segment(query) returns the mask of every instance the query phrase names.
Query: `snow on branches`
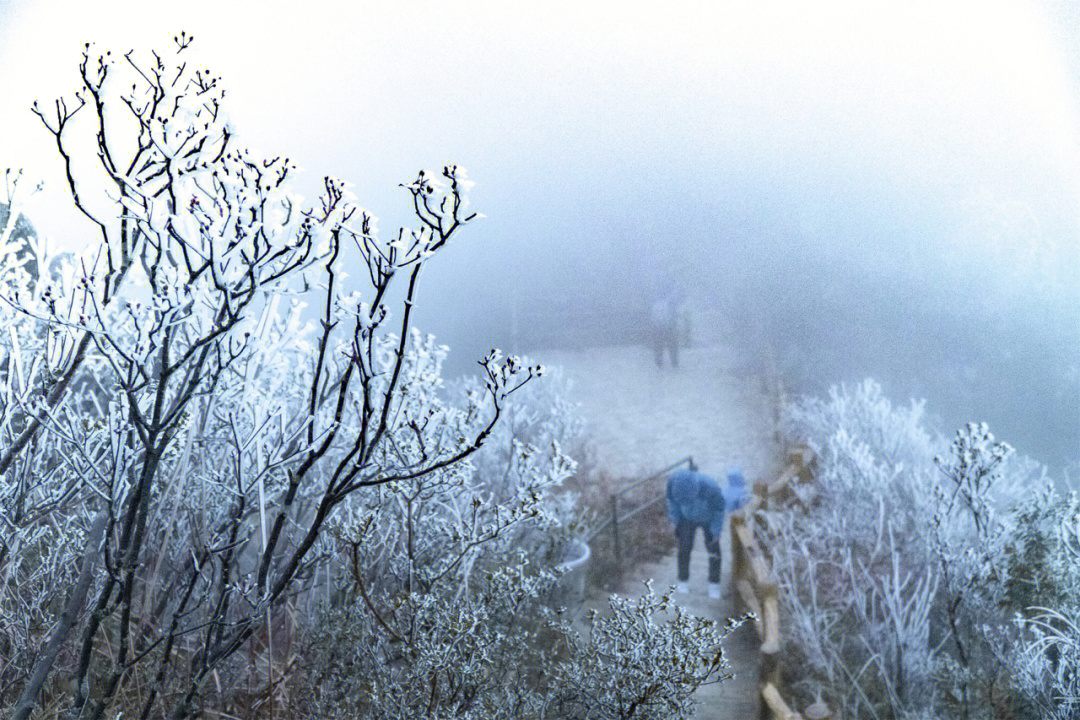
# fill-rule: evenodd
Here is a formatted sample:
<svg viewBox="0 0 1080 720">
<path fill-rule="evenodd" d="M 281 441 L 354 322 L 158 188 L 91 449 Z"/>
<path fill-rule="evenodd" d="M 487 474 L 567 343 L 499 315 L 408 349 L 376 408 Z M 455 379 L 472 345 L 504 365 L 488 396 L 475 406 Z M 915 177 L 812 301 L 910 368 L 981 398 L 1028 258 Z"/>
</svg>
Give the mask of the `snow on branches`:
<svg viewBox="0 0 1080 720">
<path fill-rule="evenodd" d="M 39 252 L 37 276 L 13 262 L 0 277 L 0 374 L 0 710 L 22 720 L 45 705 L 74 717 L 192 717 L 210 709 L 231 714 L 285 699 L 289 676 L 309 683 L 288 697 L 298 715 L 321 708 L 376 717 L 412 717 L 421 705 L 433 716 L 497 717 L 484 709 L 517 708 L 516 717 L 552 717 L 547 682 L 590 688 L 636 657 L 658 660 L 653 672 L 626 678 L 614 710 L 589 717 L 629 717 L 640 704 L 684 716 L 691 690 L 723 670 L 716 634 L 681 614 L 671 626 L 650 621 L 669 601 L 617 608 L 611 623 L 641 640 L 628 657 L 602 643 L 574 643 L 550 598 L 572 533 L 573 501 L 556 490 L 575 465 L 562 449 L 578 440 L 582 428 L 571 403 L 556 394 L 530 393 L 543 367 L 493 351 L 481 360 L 479 376 L 448 389 L 440 376 L 446 349 L 412 328 L 421 268 L 472 220 L 465 170 L 452 164 L 403 186 L 413 200 L 415 224 L 383 240 L 373 215 L 357 207 L 344 181 L 325 177 L 320 197 L 308 205 L 290 189 L 294 165 L 284 157 L 261 158 L 241 146 L 227 118 L 222 80 L 193 57 L 190 36 L 179 34 L 168 53 L 114 55 L 84 47 L 76 95 L 33 110 L 56 141 L 73 201 L 91 223 L 97 242 L 54 269 Z M 357 675 L 304 674 L 283 647 L 282 633 L 318 656 L 310 637 L 327 632 L 326 656 Z M 19 254 L 8 242 L 19 213 L 8 211 L 0 252 Z"/>
<path fill-rule="evenodd" d="M 1019 715 L 1039 709 L 1049 717 L 1067 717 L 1076 705 L 1076 656 L 1075 592 L 1065 588 L 1080 588 L 1080 555 L 1070 552 L 1068 528 L 1076 521 L 1075 499 L 1060 499 L 1032 461 L 1014 458 L 1012 448 L 996 440 L 984 423 L 968 423 L 949 443 L 925 430 L 921 402 L 894 408 L 874 381 L 832 389 L 827 400 L 801 399 L 787 409 L 790 432 L 812 444 L 819 458 L 814 483 L 795 489 L 802 505 L 771 509 L 760 517 L 768 532 L 785 612 L 792 632 L 788 648 L 805 661 L 796 681 L 809 698 L 824 693 L 849 717 L 910 716 L 988 718 L 1007 704 Z"/>
</svg>

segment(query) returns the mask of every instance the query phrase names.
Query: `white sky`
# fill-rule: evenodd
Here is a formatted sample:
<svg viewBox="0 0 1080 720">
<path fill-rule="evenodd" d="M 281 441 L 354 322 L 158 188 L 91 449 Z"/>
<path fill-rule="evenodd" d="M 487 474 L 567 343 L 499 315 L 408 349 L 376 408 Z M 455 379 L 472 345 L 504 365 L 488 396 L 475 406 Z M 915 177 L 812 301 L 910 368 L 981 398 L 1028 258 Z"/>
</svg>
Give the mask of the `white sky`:
<svg viewBox="0 0 1080 720">
<path fill-rule="evenodd" d="M 840 294 L 856 309 L 867 302 L 894 303 L 919 295 L 977 304 L 987 292 L 1023 298 L 1047 271 L 1067 280 L 1080 270 L 1080 0 L 720 0 L 712 2 L 430 2 L 422 0 L 146 2 L 0 0 L 0 167 L 22 167 L 48 187 L 27 211 L 39 230 L 69 248 L 95 237 L 66 194 L 52 139 L 28 108 L 75 88 L 78 53 L 86 40 L 115 50 L 166 48 L 181 28 L 194 35 L 196 56 L 225 77 L 230 113 L 242 141 L 270 155 L 284 153 L 310 171 L 300 190 L 310 195 L 324 173 L 346 178 L 386 233 L 407 219 L 407 195 L 397 186 L 422 168 L 461 163 L 477 183 L 472 206 L 488 216 L 426 270 L 425 300 L 417 322 L 472 358 L 487 349 L 501 311 L 538 300 L 633 303 L 664 275 L 723 289 L 779 281 L 785 266 L 817 279 L 819 294 Z M 1080 316 L 1034 312 L 1021 320 L 1076 334 Z M 860 281 L 885 288 L 877 297 L 858 293 Z M 987 260 L 1000 271 L 986 283 Z"/>
<path fill-rule="evenodd" d="M 1054 27 L 1043 5 L 1005 0 L 868 2 L 591 3 L 313 2 L 38 2 L 0 1 L 0 162 L 46 178 L 53 194 L 62 191 L 51 141 L 27 107 L 74 87 L 77 53 L 86 39 L 116 50 L 164 47 L 179 28 L 194 34 L 200 58 L 223 73 L 232 98 L 231 114 L 246 138 L 266 153 L 286 152 L 315 175 L 340 174 L 378 197 L 422 166 L 459 161 L 482 185 L 530 182 L 527 192 L 547 192 L 568 183 L 585 192 L 625 175 L 651 174 L 677 184 L 711 177 L 710 164 L 744 164 L 745 172 L 780 173 L 816 165 L 881 165 L 911 181 L 927 177 L 946 191 L 981 173 L 1051 172 L 1075 180 L 1080 164 L 1076 78 L 1069 75 L 1070 56 L 1080 52 Z M 53 195 L 46 195 L 51 217 L 35 219 L 47 231 L 71 233 Z M 648 184 L 632 179 L 625 189 L 635 193 Z"/>
</svg>

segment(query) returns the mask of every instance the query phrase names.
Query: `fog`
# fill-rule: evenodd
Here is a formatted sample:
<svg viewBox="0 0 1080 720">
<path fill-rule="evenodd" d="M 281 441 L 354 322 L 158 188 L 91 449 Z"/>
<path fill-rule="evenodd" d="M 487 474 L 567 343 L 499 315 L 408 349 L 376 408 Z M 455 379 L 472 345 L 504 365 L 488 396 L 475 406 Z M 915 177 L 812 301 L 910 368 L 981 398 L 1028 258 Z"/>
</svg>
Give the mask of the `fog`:
<svg viewBox="0 0 1080 720">
<path fill-rule="evenodd" d="M 62 167 L 29 105 L 74 88 L 78 53 L 87 39 L 118 51 L 164 46 L 180 28 L 194 35 L 199 58 L 224 75 L 240 140 L 268 154 L 286 154 L 307 169 L 305 193 L 313 196 L 323 173 L 344 177 L 387 233 L 408 219 L 408 194 L 398 186 L 422 168 L 457 162 L 477 181 L 471 204 L 484 215 L 426 269 L 418 324 L 452 346 L 451 371 L 463 372 L 492 344 L 538 354 L 546 348 L 645 341 L 648 309 L 657 294 L 678 286 L 686 293 L 696 336 L 744 343 L 750 355 L 771 347 L 793 391 L 818 392 L 835 382 L 876 376 L 897 401 L 923 396 L 945 431 L 967 420 L 986 420 L 997 435 L 1060 473 L 1080 459 L 1080 5 L 1069 2 L 941 2 L 669 3 L 648 8 L 618 3 L 353 3 L 341 8 L 290 3 L 177 3 L 149 12 L 144 4 L 7 2 L 0 2 L 0 165 L 19 167 L 47 182 L 28 210 L 37 228 L 61 245 L 76 246 L 94 237 L 64 194 Z"/>
</svg>

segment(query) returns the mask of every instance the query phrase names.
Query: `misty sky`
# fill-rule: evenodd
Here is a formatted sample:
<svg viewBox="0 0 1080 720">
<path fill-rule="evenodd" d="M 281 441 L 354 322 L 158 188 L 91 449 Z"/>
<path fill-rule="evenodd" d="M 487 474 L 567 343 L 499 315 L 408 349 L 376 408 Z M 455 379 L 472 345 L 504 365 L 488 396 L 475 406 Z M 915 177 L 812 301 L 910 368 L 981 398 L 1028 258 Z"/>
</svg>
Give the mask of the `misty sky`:
<svg viewBox="0 0 1080 720">
<path fill-rule="evenodd" d="M 86 40 L 119 51 L 165 47 L 181 28 L 194 35 L 199 60 L 223 74 L 241 140 L 267 154 L 286 154 L 305 168 L 308 195 L 324 173 L 344 177 L 387 232 L 408 219 L 407 194 L 398 187 L 420 168 L 461 163 L 477 183 L 472 205 L 486 215 L 426 271 L 423 324 L 472 354 L 489 339 L 504 341 L 505 309 L 514 306 L 520 324 L 578 304 L 639 306 L 660 283 L 684 282 L 699 305 L 737 306 L 736 293 L 759 294 L 746 307 L 790 317 L 816 302 L 864 312 L 926 300 L 980 308 L 1032 300 L 1016 323 L 1037 325 L 1043 336 L 1080 337 L 1080 317 L 1070 305 L 1069 281 L 1080 269 L 1080 3 L 1062 0 L 643 3 L 257 2 L 71 3 L 0 0 L 0 165 L 20 167 L 48 184 L 28 210 L 40 231 L 69 247 L 94 237 L 66 197 L 51 139 L 28 108 L 75 87 L 77 55 Z"/>
</svg>

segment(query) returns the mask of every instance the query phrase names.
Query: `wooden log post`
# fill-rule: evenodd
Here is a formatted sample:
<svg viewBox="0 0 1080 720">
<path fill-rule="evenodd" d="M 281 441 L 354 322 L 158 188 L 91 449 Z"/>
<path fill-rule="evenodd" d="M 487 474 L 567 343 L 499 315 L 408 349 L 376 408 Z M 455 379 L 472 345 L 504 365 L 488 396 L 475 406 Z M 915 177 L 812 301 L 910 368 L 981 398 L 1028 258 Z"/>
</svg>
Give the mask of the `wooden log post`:
<svg viewBox="0 0 1080 720">
<path fill-rule="evenodd" d="M 762 701 L 761 717 L 765 720 L 803 720 L 803 716 L 792 709 L 785 702 L 776 686 L 771 683 L 767 683 L 761 688 Z"/>
<path fill-rule="evenodd" d="M 759 617 L 757 628 L 761 637 L 759 679 L 761 702 L 759 720 L 836 720 L 831 709 L 820 700 L 808 706 L 802 715 L 786 703 L 778 687 L 781 681 L 780 642 L 780 618 L 777 580 L 755 534 L 753 524 L 747 521 L 759 507 L 766 507 L 769 502 L 783 502 L 792 492 L 792 482 L 812 480 L 811 466 L 815 458 L 809 448 L 801 446 L 789 454 L 791 461 L 773 484 L 755 482 L 754 494 L 745 509 L 732 515 L 731 531 L 734 560 L 733 571 L 738 567 L 739 574 L 734 577 L 740 595 Z"/>
<path fill-rule="evenodd" d="M 763 479 L 759 478 L 754 481 L 753 492 L 756 497 L 760 499 L 762 509 L 768 510 L 769 500 L 769 483 Z"/>
<path fill-rule="evenodd" d="M 811 481 L 812 471 L 812 466 L 817 458 L 814 453 L 807 445 L 800 445 L 788 452 L 791 462 L 797 466 L 798 474 L 800 481 L 807 482 Z"/>
<path fill-rule="evenodd" d="M 762 610 L 761 622 L 763 637 L 760 653 L 759 681 L 762 688 L 777 687 L 780 682 L 780 645 L 778 595 L 775 581 L 760 583 L 757 588 Z M 769 703 L 762 703 L 761 720 L 768 720 L 776 714 Z"/>
<path fill-rule="evenodd" d="M 781 472 L 777 479 L 767 486 L 767 495 L 775 499 L 784 499 L 792 494 L 791 485 L 793 481 L 799 478 L 800 466 L 797 462 L 792 462 Z"/>
</svg>

